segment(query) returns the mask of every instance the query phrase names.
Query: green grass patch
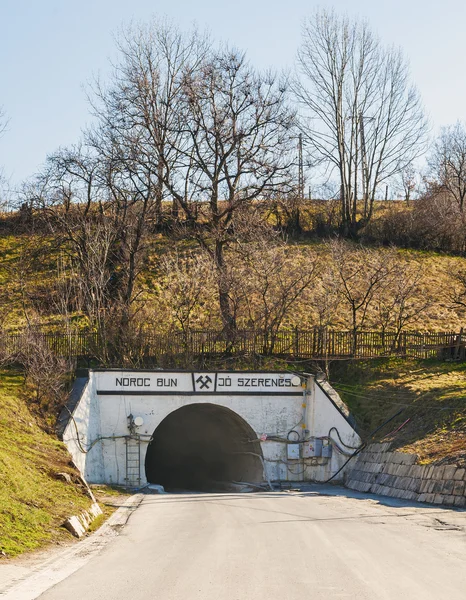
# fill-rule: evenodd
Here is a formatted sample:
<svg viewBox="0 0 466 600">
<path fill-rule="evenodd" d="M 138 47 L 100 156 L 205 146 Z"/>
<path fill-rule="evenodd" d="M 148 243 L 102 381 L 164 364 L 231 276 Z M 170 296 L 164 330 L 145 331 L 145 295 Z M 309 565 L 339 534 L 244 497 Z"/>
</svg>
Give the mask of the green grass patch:
<svg viewBox="0 0 466 600">
<path fill-rule="evenodd" d="M 67 517 L 89 508 L 91 500 L 85 495 L 82 487 L 74 483 L 70 484 L 56 478 L 57 473 L 69 473 L 73 479 L 77 479 L 77 473 L 69 464 L 70 458 L 64 445 L 54 437 L 44 432 L 28 408 L 23 386 L 23 376 L 20 371 L 0 369 L 0 549 L 9 556 L 14 556 L 28 550 L 34 549 L 48 542 L 57 542 L 70 535 L 59 527 Z"/>
</svg>

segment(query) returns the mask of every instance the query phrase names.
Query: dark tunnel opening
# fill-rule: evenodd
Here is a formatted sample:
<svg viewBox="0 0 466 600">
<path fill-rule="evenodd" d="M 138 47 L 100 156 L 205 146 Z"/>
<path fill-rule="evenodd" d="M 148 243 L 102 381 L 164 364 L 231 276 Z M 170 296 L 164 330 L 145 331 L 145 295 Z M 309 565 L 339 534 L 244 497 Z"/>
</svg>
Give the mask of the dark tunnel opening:
<svg viewBox="0 0 466 600">
<path fill-rule="evenodd" d="M 264 479 L 261 447 L 256 435 L 250 426 L 238 415 L 230 409 L 213 404 L 203 403 L 187 405 L 169 414 L 157 427 L 148 446 L 145 464 L 146 476 L 149 483 L 161 484 L 169 491 L 180 490 L 203 491 L 226 491 L 232 482 L 260 484 Z"/>
</svg>

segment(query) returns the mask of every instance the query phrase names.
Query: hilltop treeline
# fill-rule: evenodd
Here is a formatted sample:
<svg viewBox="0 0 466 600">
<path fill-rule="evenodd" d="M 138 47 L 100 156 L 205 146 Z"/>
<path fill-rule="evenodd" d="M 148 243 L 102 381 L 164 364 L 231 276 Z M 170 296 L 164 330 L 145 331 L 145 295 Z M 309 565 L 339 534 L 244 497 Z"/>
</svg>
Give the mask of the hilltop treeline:
<svg viewBox="0 0 466 600">
<path fill-rule="evenodd" d="M 428 147 L 427 124 L 418 92 L 410 82 L 407 61 L 399 51 L 384 47 L 365 21 L 352 20 L 330 11 L 319 11 L 306 21 L 294 76 L 286 77 L 253 68 L 242 51 L 217 43 L 197 29 L 186 33 L 161 20 L 125 28 L 118 40 L 119 58 L 108 81 L 98 81 L 88 90 L 94 121 L 75 145 L 52 152 L 42 170 L 22 188 L 18 213 L 3 221 L 5 236 L 14 227 L 23 234 L 18 252 L 8 263 L 0 300 L 5 328 L 23 325 L 90 329 L 106 337 L 133 336 L 144 326 L 163 331 L 215 328 L 231 339 L 239 328 L 256 328 L 275 334 L 281 327 L 342 327 L 355 333 L 369 327 L 398 332 L 410 328 L 458 327 L 463 315 L 466 281 L 463 262 L 458 257 L 433 276 L 432 264 L 390 247 L 394 244 L 405 247 L 463 253 L 465 248 L 463 153 L 466 137 L 461 123 L 446 129 L 430 148 L 429 176 L 421 182 L 412 165 Z M 320 202 L 306 199 L 306 175 L 322 180 Z M 396 180 L 405 203 L 377 202 Z M 435 289 L 434 278 L 446 284 Z"/>
</svg>

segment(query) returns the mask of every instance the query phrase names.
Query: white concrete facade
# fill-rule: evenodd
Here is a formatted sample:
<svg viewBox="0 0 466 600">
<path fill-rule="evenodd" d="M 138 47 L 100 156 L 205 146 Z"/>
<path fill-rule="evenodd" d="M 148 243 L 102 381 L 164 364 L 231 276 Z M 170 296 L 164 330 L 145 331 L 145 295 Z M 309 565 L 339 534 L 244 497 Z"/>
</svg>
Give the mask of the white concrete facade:
<svg viewBox="0 0 466 600">
<path fill-rule="evenodd" d="M 158 425 L 172 412 L 184 406 L 199 403 L 210 403 L 230 409 L 245 421 L 260 439 L 266 472 L 263 478 L 275 481 L 325 481 L 340 469 L 347 457 L 336 448 L 345 449 L 333 434 L 333 441 L 328 439 L 330 428 L 336 427 L 344 444 L 355 448 L 361 444 L 361 440 L 341 409 L 315 380 L 314 376 L 283 373 L 190 373 L 184 372 L 96 370 L 89 372 L 89 381 L 64 431 L 63 439 L 81 472 L 89 483 L 126 484 L 126 444 L 130 435 L 127 416 L 142 417 L 143 424 L 137 428 L 141 457 L 140 485 L 147 483 L 144 465 L 147 446 Z M 332 446 L 331 458 L 303 458 L 304 439 L 324 438 L 323 443 Z M 286 441 L 288 437 L 300 443 L 297 458 L 290 458 L 290 449 Z M 335 479 L 341 480 L 343 472 Z"/>
</svg>

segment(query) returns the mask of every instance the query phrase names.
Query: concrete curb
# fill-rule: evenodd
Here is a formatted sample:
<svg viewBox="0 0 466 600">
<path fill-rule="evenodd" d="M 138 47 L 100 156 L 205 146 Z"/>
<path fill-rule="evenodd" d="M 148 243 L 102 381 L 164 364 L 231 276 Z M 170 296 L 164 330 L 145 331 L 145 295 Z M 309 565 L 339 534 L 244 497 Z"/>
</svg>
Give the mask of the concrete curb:
<svg viewBox="0 0 466 600">
<path fill-rule="evenodd" d="M 117 510 L 95 533 L 64 551 L 60 550 L 51 557 L 36 565 L 25 574 L 19 577 L 4 578 L 2 573 L 2 588 L 0 588 L 0 599 L 5 600 L 35 600 L 44 592 L 66 578 L 79 569 L 101 552 L 111 539 L 118 535 L 121 529 L 128 521 L 132 514 L 139 506 L 144 498 L 144 494 L 135 494 L 126 500 Z"/>
</svg>

